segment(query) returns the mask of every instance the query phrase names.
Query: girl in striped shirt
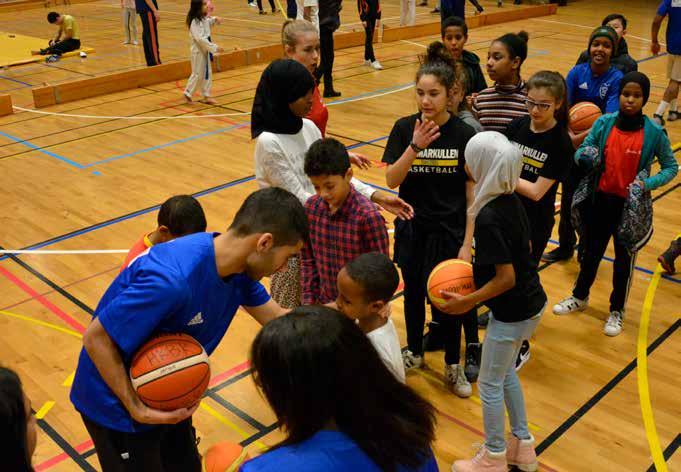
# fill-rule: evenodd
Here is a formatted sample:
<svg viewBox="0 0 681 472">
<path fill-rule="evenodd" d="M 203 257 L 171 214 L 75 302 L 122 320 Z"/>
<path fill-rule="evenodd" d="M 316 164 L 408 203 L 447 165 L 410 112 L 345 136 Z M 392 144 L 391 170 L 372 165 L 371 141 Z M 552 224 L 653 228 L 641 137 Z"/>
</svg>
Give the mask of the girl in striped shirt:
<svg viewBox="0 0 681 472">
<path fill-rule="evenodd" d="M 521 78 L 520 69 L 527 56 L 527 49 L 528 35 L 524 30 L 517 34 L 508 33 L 493 41 L 488 52 L 487 71 L 490 78 L 495 81 L 494 86 L 483 90 L 473 97 L 473 112 L 485 131 L 495 131 L 504 132 L 513 119 L 528 115 L 526 104 L 527 90 L 525 82 Z"/>
</svg>

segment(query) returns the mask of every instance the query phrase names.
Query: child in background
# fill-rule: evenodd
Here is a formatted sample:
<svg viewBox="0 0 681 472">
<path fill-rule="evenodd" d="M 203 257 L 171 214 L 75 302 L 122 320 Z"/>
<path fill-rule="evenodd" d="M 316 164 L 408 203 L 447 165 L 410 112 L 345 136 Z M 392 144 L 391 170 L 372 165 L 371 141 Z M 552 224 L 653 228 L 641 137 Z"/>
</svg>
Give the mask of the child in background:
<svg viewBox="0 0 681 472">
<path fill-rule="evenodd" d="M 473 197 L 473 187 L 466 177 L 464 170 L 464 151 L 468 142 L 476 132 L 459 118 L 450 114 L 449 107 L 457 77 L 451 66 L 451 57 L 442 43 L 436 42 L 429 46 L 427 53 L 417 73 L 415 88 L 419 113 L 401 118 L 394 123 L 382 160 L 387 164 L 386 181 L 390 188 L 399 187 L 399 196 L 414 207 L 414 220 L 395 222 L 395 259 L 401 271 L 404 282 L 404 313 L 407 331 L 408 348 L 403 353 L 404 369 L 421 368 L 424 364 L 423 332 L 425 321 L 425 306 L 427 299 L 427 279 L 433 268 L 442 261 L 455 258 L 471 261 L 472 223 L 467 216 L 466 210 Z M 461 398 L 471 397 L 472 389 L 460 359 L 461 325 L 460 318 L 447 315 L 431 304 L 433 324 L 437 324 L 445 347 L 445 385 Z M 477 336 L 477 326 L 473 323 L 471 336 Z M 465 316 L 476 317 L 472 308 Z"/>
<path fill-rule="evenodd" d="M 668 20 L 666 36 L 666 46 L 668 54 L 667 76 L 669 80 L 668 85 L 653 117 L 654 121 L 663 126 L 665 122 L 663 117 L 666 110 L 670 110 L 666 120 L 671 121 L 677 120 L 681 115 L 678 111 L 678 106 L 677 102 L 681 83 L 681 4 L 675 0 L 663 0 L 659 6 L 651 28 L 651 51 L 654 55 L 658 55 L 661 49 L 658 39 L 659 30 L 665 17 L 668 16 Z"/>
<path fill-rule="evenodd" d="M 122 266 L 121 271 L 126 268 L 139 256 L 154 245 L 162 243 L 191 234 L 206 231 L 207 224 L 204 212 L 200 204 L 194 197 L 187 195 L 178 195 L 168 199 L 160 207 L 157 219 L 157 229 L 142 236 L 133 246 L 128 253 Z"/>
<path fill-rule="evenodd" d="M 361 22 L 365 30 L 365 54 L 364 52 L 365 65 L 369 66 L 377 70 L 382 70 L 383 66 L 376 60 L 373 47 L 373 39 L 375 29 L 379 28 L 381 16 L 380 0 L 357 0 L 357 4 Z"/>
<path fill-rule="evenodd" d="M 601 26 L 609 26 L 616 31 L 618 37 L 618 41 L 616 49 L 611 58 L 612 65 L 624 74 L 628 72 L 638 70 L 638 64 L 628 53 L 628 45 L 624 37 L 627 31 L 627 20 L 622 14 L 610 14 L 603 19 Z M 590 58 L 589 50 L 585 50 L 580 55 L 576 64 L 581 64 L 589 62 Z"/>
<path fill-rule="evenodd" d="M 361 330 L 367 335 L 388 368 L 400 382 L 405 383 L 405 374 L 400 344 L 396 329 L 391 319 L 385 317 L 382 313 L 390 302 L 399 284 L 399 275 L 392 261 L 384 254 L 376 252 L 363 254 L 347 264 L 339 273 L 337 281 L 338 297 L 335 304 L 341 312 L 352 319 L 356 320 Z"/>
<path fill-rule="evenodd" d="M 191 63 L 192 71 L 183 94 L 186 102 L 192 102 L 192 95 L 196 89 L 200 87 L 203 98 L 199 102 L 214 105 L 218 103 L 209 95 L 212 82 L 211 54 L 224 51 L 211 41 L 211 25 L 220 23 L 220 17 L 208 17 L 208 0 L 192 0 L 186 21 L 191 41 Z"/>
<path fill-rule="evenodd" d="M 36 51 L 31 51 L 31 55 L 51 55 L 55 59 L 50 62 L 55 62 L 62 55 L 71 51 L 78 50 L 81 46 L 78 24 L 73 16 L 50 11 L 47 16 L 47 21 L 51 24 L 56 24 L 59 28 L 53 40 L 50 40 L 47 48 Z"/>
<path fill-rule="evenodd" d="M 475 130 L 474 131 L 477 133 L 485 130 L 475 117 L 468 107 L 468 102 L 466 99 L 466 91 L 469 87 L 469 78 L 462 62 L 457 62 L 452 59 L 451 65 L 454 71 L 456 78 L 456 83 L 452 91 L 452 96 L 449 109 L 451 114 L 459 117 L 465 123 Z"/>
<path fill-rule="evenodd" d="M 486 131 L 498 131 L 503 133 L 510 122 L 514 119 L 528 114 L 525 101 L 527 94 L 526 84 L 521 77 L 521 67 L 527 57 L 528 34 L 522 31 L 517 34 L 509 33 L 502 36 L 493 41 L 488 52 L 487 71 L 490 78 L 495 81 L 494 86 L 481 91 L 475 98 L 473 102 L 473 113 Z"/>
<path fill-rule="evenodd" d="M 468 211 L 474 222 L 474 241 L 473 274 L 477 291 L 464 296 L 443 291 L 442 296 L 447 300 L 443 310 L 451 314 L 466 313 L 478 304 L 486 304 L 492 311 L 483 346 L 478 384 L 483 412 L 485 441 L 474 458 L 454 462 L 452 472 L 506 472 L 511 464 L 524 471 L 537 471 L 537 462 L 533 438 L 528 429 L 526 409 L 521 385 L 514 366 L 523 340 L 529 339 L 536 328 L 546 307 L 547 297 L 541 285 L 537 269 L 530 252 L 530 227 L 522 204 L 514 191 L 522 169 L 522 154 L 503 134 L 495 132 L 482 132 L 473 137 L 465 149 L 466 173 L 475 183 L 475 199 Z M 512 434 L 506 439 L 504 435 L 506 410 L 509 417 Z"/>
<path fill-rule="evenodd" d="M 302 287 L 302 303 L 305 305 L 329 303 L 337 299 L 337 276 L 344 265 L 362 254 L 374 251 L 388 254 L 389 240 L 384 220 L 376 206 L 366 197 L 360 194 L 351 183 L 353 173 L 350 164 L 348 153 L 344 145 L 335 139 L 326 138 L 313 143 L 305 155 L 304 171 L 312 183 L 316 194 L 307 200 L 305 208 L 309 224 L 309 240 L 302 249 L 302 269 L 301 277 Z"/>
<path fill-rule="evenodd" d="M 122 43 L 125 45 L 129 44 L 138 45 L 137 36 L 136 11 L 135 0 L 121 0 L 122 15 L 125 34 L 125 41 Z"/>
<path fill-rule="evenodd" d="M 37 444 L 37 433 L 36 418 L 32 411 L 30 400 L 23 391 L 21 381 L 15 372 L 0 366 L 0 439 L 0 457 L 2 457 L 3 470 L 18 472 L 33 472 L 31 461 Z"/>
<path fill-rule="evenodd" d="M 477 54 L 464 49 L 465 45 L 468 40 L 468 28 L 465 22 L 461 17 L 450 17 L 443 20 L 441 27 L 441 38 L 454 60 L 463 64 L 467 76 L 466 87 L 464 93 L 464 97 L 469 97 L 487 88 L 486 82 L 480 66 L 480 60 Z"/>
<path fill-rule="evenodd" d="M 553 313 L 563 315 L 587 309 L 590 289 L 596 277 L 599 264 L 612 236 L 614 244 L 613 290 L 610 297 L 610 314 L 604 326 L 604 335 L 615 336 L 621 333 L 625 312 L 625 307 L 631 283 L 636 253 L 647 241 L 653 228 L 647 230 L 647 235 L 633 247 L 624 244 L 618 235 L 625 205 L 631 198 L 635 185 L 642 191 L 649 192 L 671 181 L 679 171 L 666 132 L 641 112 L 648 99 L 650 92 L 650 81 L 643 73 L 631 72 L 622 77 L 619 101 L 620 112 L 604 115 L 595 122 L 590 133 L 575 154 L 575 161 L 583 169 L 596 171 L 593 186 L 588 190 L 589 194 L 582 203 L 573 208 L 573 214 L 579 215 L 582 222 L 582 241 L 584 252 L 579 274 L 571 295 L 553 307 Z M 655 175 L 650 175 L 651 166 L 656 157 L 662 169 Z M 645 170 L 646 176 L 639 174 Z"/>
</svg>

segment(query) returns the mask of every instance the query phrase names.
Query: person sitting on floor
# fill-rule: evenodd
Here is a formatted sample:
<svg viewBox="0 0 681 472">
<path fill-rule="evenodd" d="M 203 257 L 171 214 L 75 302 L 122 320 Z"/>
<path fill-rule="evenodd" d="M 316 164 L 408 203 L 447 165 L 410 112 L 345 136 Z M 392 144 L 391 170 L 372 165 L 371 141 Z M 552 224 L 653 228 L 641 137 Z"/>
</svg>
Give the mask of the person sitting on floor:
<svg viewBox="0 0 681 472">
<path fill-rule="evenodd" d="M 38 51 L 31 51 L 31 55 L 53 55 L 60 56 L 65 53 L 79 49 L 81 45 L 79 34 L 79 27 L 73 16 L 69 15 L 63 15 L 56 12 L 50 12 L 47 16 L 48 23 L 58 25 L 59 29 L 54 39 L 50 40 L 47 48 L 41 49 Z"/>
</svg>

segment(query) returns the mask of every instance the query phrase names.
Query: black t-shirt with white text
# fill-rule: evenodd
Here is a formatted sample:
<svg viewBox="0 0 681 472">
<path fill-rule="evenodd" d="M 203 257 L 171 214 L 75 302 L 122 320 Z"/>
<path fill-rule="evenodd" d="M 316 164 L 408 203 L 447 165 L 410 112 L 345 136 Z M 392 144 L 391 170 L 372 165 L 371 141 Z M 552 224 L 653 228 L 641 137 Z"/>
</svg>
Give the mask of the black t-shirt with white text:
<svg viewBox="0 0 681 472">
<path fill-rule="evenodd" d="M 556 181 L 540 200 L 536 202 L 519 194 L 533 230 L 541 232 L 550 231 L 554 221 L 555 201 L 558 184 L 567 177 L 575 151 L 567 131 L 558 124 L 546 132 L 536 133 L 529 128 L 531 120 L 529 116 L 518 118 L 510 123 L 505 134 L 517 147 L 523 153 L 523 166 L 520 178 L 535 183 L 539 176 Z"/>
<path fill-rule="evenodd" d="M 428 228 L 442 228 L 456 235 L 462 241 L 465 230 L 467 205 L 465 184 L 467 179 L 464 168 L 464 152 L 467 144 L 476 132 L 456 116 L 452 116 L 440 129 L 440 137 L 423 150 L 417 154 L 406 177 L 399 187 L 399 196 L 415 208 L 415 225 Z M 416 120 L 420 118 L 420 114 L 415 114 L 398 120 L 393 127 L 385 149 L 382 161 L 392 165 L 400 158 L 412 141 Z"/>
<path fill-rule="evenodd" d="M 547 301 L 546 295 L 541 285 L 536 264 L 532 259 L 530 251 L 530 234 L 529 223 L 520 199 L 514 194 L 505 194 L 496 198 L 484 206 L 476 216 L 473 243 L 473 269 L 475 285 L 479 289 L 495 277 L 496 273 L 495 265 L 512 264 L 515 272 L 515 286 L 507 291 L 484 302 L 490 309 L 497 320 L 504 322 L 516 322 L 526 320 L 538 314 Z"/>
</svg>

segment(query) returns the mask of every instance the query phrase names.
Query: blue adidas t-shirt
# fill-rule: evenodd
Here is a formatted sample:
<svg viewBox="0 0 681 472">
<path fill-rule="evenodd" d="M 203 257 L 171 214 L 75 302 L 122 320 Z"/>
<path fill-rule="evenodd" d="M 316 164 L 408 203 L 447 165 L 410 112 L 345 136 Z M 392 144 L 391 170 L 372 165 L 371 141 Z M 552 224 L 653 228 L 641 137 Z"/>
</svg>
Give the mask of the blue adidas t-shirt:
<svg viewBox="0 0 681 472">
<path fill-rule="evenodd" d="M 185 333 L 195 338 L 210 355 L 221 341 L 239 306 L 260 306 L 269 301 L 270 297 L 262 285 L 241 273 L 222 279 L 217 272 L 213 239 L 218 234 L 198 233 L 152 247 L 147 255 L 137 259 L 113 281 L 101 300 L 95 313 L 108 334 L 119 348 L 124 362 L 128 366 L 137 349 L 153 335 L 162 332 Z M 71 392 L 71 400 L 77 410 L 94 422 L 110 429 L 127 432 L 143 431 L 155 426 L 135 423 L 118 399 L 105 383 L 86 351 L 82 348 Z"/>
<path fill-rule="evenodd" d="M 622 72 L 612 67 L 604 74 L 600 76 L 593 75 L 589 62 L 573 66 L 566 78 L 569 107 L 577 103 L 586 101 L 596 104 L 604 114 L 616 112 L 619 110 L 619 103 L 620 83 L 623 76 Z"/>
<path fill-rule="evenodd" d="M 666 38 L 667 50 L 670 54 L 677 55 L 681 55 L 681 0 L 662 0 L 658 9 L 657 14 L 661 16 L 669 16 L 668 20 Z"/>
<path fill-rule="evenodd" d="M 325 431 L 318 432 L 309 439 L 296 445 L 282 447 L 266 453 L 245 463 L 241 468 L 239 472 L 274 472 L 285 471 L 308 472 L 345 472 L 349 471 L 374 472 L 381 472 L 380 468 L 362 451 L 356 443 L 345 434 L 339 431 Z M 435 457 L 431 455 L 424 465 L 416 469 L 398 468 L 399 472 L 438 472 L 438 466 Z"/>
</svg>

